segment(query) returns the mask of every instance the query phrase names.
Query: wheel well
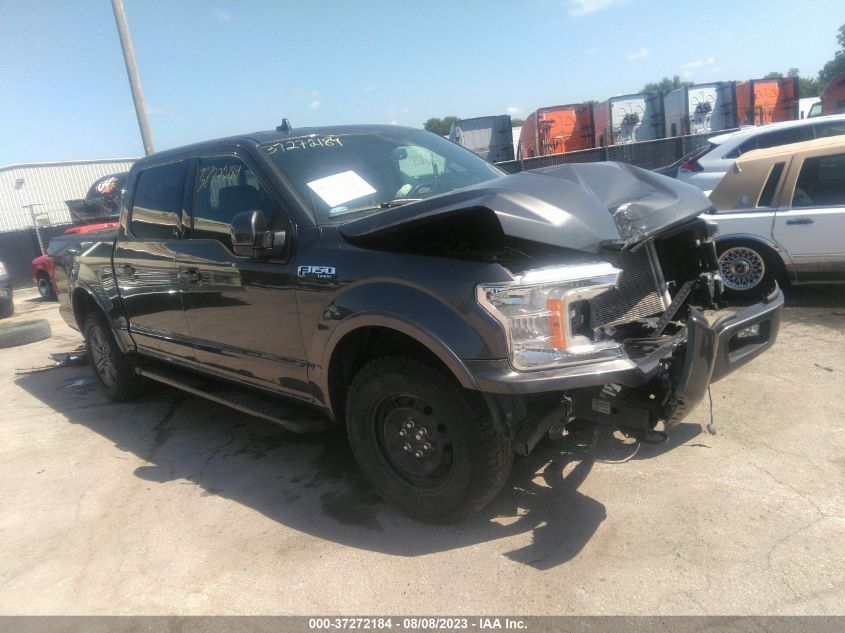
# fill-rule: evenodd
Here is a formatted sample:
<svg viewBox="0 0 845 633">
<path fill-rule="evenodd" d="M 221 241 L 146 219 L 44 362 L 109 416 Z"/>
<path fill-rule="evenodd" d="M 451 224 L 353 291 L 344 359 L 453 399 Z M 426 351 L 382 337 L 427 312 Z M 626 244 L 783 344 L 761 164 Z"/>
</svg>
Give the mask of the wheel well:
<svg viewBox="0 0 845 633">
<path fill-rule="evenodd" d="M 335 419 L 342 423 L 345 417 L 346 402 L 349 386 L 362 367 L 374 359 L 386 356 L 402 356 L 412 358 L 425 363 L 451 379 L 455 379 L 452 373 L 439 357 L 421 343 L 408 335 L 385 327 L 370 326 L 357 329 L 345 335 L 333 350 L 328 369 L 328 397 L 331 403 Z"/>
<path fill-rule="evenodd" d="M 82 331 L 85 320 L 92 310 L 98 310 L 100 309 L 95 300 L 88 293 L 83 290 L 78 288 L 74 292 L 71 303 L 74 316 L 80 331 Z"/>
<path fill-rule="evenodd" d="M 36 274 L 36 278 L 44 278 L 48 280 L 49 282 L 49 274 L 44 270 L 38 270 Z"/>
<path fill-rule="evenodd" d="M 767 263 L 772 265 L 775 269 L 776 273 L 776 278 L 780 283 L 788 282 L 789 278 L 785 263 L 779 253 L 767 243 L 757 239 L 740 237 L 734 237 L 716 241 L 716 245 L 719 256 L 726 249 L 732 246 L 743 245 L 752 247 L 760 252 L 765 258 Z"/>
</svg>

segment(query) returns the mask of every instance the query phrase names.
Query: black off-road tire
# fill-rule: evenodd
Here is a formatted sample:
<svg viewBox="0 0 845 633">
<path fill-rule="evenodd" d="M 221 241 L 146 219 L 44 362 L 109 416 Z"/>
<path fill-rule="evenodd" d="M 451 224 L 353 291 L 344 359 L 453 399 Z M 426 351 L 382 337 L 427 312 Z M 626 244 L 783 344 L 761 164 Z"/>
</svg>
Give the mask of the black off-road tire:
<svg viewBox="0 0 845 633">
<path fill-rule="evenodd" d="M 362 471 L 373 487 L 387 500 L 418 520 L 433 523 L 450 523 L 467 519 L 481 510 L 494 498 L 508 478 L 514 458 L 512 444 L 496 432 L 487 407 L 478 395 L 461 387 L 453 380 L 425 363 L 410 358 L 391 356 L 376 359 L 364 366 L 355 377 L 349 389 L 346 407 L 346 423 L 351 448 Z M 408 436 L 398 437 L 408 423 L 414 424 Z M 418 474 L 417 469 L 433 468 L 430 474 Z"/>
<path fill-rule="evenodd" d="M 33 320 L 14 322 L 0 325 L 0 348 L 6 348 L 19 346 L 50 338 L 51 334 L 51 328 L 49 322 L 43 319 Z"/>
<path fill-rule="evenodd" d="M 93 311 L 84 319 L 83 332 L 88 359 L 96 377 L 107 394 L 112 400 L 121 401 L 134 397 L 145 391 L 148 382 L 136 373 L 131 357 L 121 351 L 103 315 L 98 311 Z"/>
<path fill-rule="evenodd" d="M 48 275 L 44 274 L 39 274 L 37 278 L 37 287 L 42 300 L 46 301 L 55 299 L 55 295 Z"/>
</svg>

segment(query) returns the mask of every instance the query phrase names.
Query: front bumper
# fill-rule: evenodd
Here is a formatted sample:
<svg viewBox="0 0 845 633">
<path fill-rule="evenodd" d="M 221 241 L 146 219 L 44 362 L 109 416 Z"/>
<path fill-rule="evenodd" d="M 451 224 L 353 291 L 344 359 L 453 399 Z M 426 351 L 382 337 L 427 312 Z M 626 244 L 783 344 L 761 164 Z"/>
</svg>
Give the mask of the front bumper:
<svg viewBox="0 0 845 633">
<path fill-rule="evenodd" d="M 667 360 L 672 358 L 683 367 L 676 373 L 673 387 L 678 399 L 677 404 L 687 410 L 702 398 L 708 386 L 771 347 L 776 340 L 784 301 L 782 292 L 777 288 L 763 302 L 738 309 L 700 312 L 692 307 L 684 336 L 672 338 L 659 348 L 635 360 L 629 357 L 575 366 L 528 372 L 518 372 L 512 369 L 507 360 L 466 361 L 466 365 L 483 393 L 515 396 L 554 392 L 565 392 L 577 389 L 612 384 L 633 388 L 641 387 L 656 377 Z M 755 337 L 740 336 L 740 332 L 747 331 L 757 325 L 760 334 Z"/>
</svg>

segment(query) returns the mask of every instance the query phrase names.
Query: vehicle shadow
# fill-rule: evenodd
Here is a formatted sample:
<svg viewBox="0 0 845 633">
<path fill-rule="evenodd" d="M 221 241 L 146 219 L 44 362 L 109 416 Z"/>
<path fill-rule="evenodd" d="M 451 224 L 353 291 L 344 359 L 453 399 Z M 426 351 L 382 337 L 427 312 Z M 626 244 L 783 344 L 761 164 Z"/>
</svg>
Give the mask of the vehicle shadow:
<svg viewBox="0 0 845 633">
<path fill-rule="evenodd" d="M 803 307 L 808 308 L 845 308 L 845 285 L 831 285 L 792 286 L 784 289 L 785 304 L 787 308 Z"/>
<path fill-rule="evenodd" d="M 84 426 L 147 462 L 133 469 L 134 476 L 162 485 L 195 485 L 202 489 L 201 497 L 216 495 L 243 504 L 284 525 L 341 544 L 398 556 L 418 556 L 501 539 L 507 558 L 544 571 L 576 557 L 606 517 L 605 505 L 578 490 L 592 470 L 594 450 L 580 436 L 542 442 L 529 457 L 517 458 L 507 486 L 481 515 L 455 526 L 430 526 L 411 520 L 381 500 L 360 474 L 341 430 L 296 436 L 277 426 L 196 397 L 158 386 L 150 394 L 128 403 L 109 403 L 87 367 L 63 367 L 17 376 L 16 384 L 68 419 L 70 423 Z M 702 431 L 696 423 L 676 426 L 669 443 L 639 451 L 637 459 L 647 459 L 688 441 Z M 291 405 L 289 415 L 300 417 L 317 415 L 310 410 Z M 531 533 L 528 546 L 523 537 L 513 546 L 507 539 Z"/>
</svg>

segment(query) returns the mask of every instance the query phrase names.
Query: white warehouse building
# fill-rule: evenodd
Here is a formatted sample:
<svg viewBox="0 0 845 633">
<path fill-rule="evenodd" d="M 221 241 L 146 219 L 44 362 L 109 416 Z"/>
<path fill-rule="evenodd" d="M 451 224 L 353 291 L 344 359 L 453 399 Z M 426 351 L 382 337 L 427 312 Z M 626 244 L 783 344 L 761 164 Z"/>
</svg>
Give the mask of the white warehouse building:
<svg viewBox="0 0 845 633">
<path fill-rule="evenodd" d="M 71 217 L 65 201 L 83 198 L 96 179 L 109 174 L 128 171 L 136 159 L 106 159 L 8 165 L 0 168 L 0 233 L 35 227 L 35 214 L 41 215 L 41 225 L 58 225 L 71 223 Z"/>
</svg>

